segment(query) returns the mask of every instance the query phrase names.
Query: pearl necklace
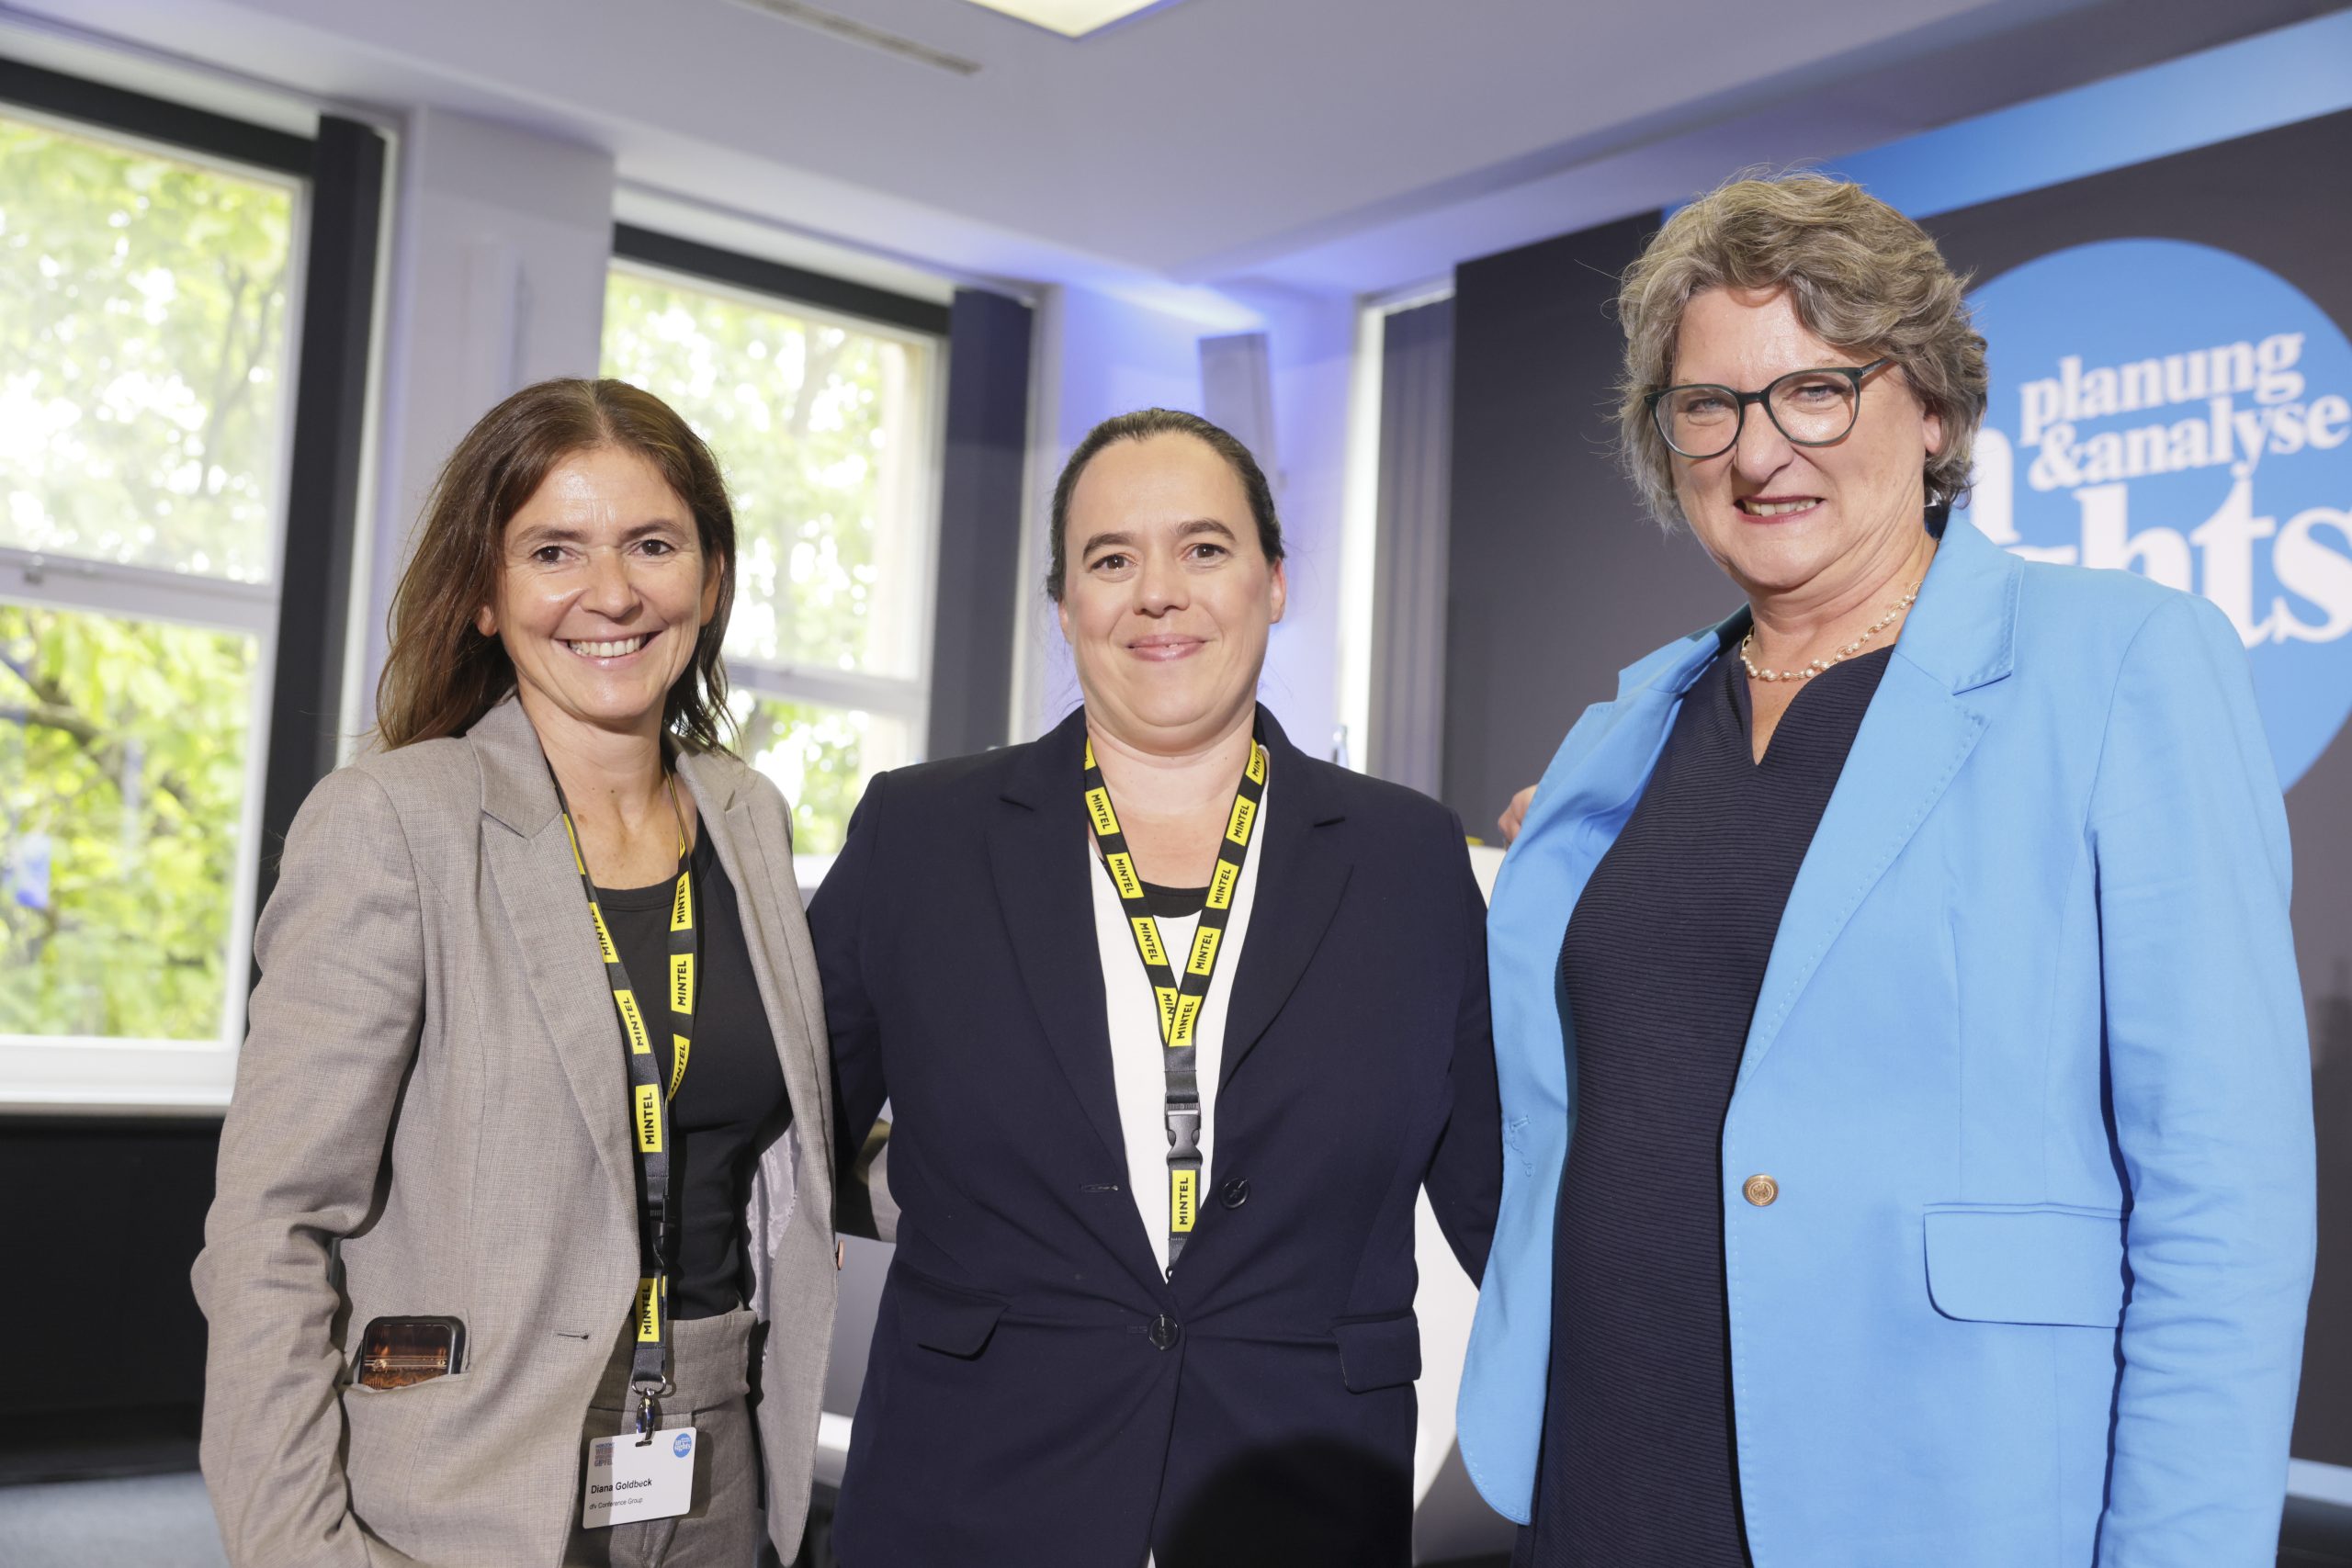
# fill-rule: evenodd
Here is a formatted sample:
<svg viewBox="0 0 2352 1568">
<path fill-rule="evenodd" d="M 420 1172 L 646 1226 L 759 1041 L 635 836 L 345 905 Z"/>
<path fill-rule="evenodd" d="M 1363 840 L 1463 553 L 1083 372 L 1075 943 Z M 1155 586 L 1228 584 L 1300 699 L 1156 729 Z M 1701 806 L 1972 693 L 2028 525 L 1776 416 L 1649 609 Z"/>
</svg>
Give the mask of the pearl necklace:
<svg viewBox="0 0 2352 1568">
<path fill-rule="evenodd" d="M 1754 633 L 1752 626 L 1739 646 L 1740 658 L 1747 673 L 1757 682 L 1772 682 L 1808 680 L 1862 651 L 1871 639 L 1900 617 L 1916 601 L 1923 582 L 1917 583 L 1880 619 L 1860 632 L 1855 639 L 1828 655 L 1794 671 L 1775 671 L 1759 669 L 1750 657 Z"/>
</svg>

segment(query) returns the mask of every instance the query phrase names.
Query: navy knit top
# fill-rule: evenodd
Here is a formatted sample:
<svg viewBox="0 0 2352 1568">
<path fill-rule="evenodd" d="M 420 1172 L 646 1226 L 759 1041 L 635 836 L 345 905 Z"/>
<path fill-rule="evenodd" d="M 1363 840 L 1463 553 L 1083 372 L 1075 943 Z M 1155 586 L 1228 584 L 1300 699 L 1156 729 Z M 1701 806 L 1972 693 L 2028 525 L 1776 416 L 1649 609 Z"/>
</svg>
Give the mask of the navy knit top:
<svg viewBox="0 0 2352 1568">
<path fill-rule="evenodd" d="M 1645 794 L 1567 918 L 1557 985 L 1578 1109 L 1557 1203 L 1551 1367 L 1533 1522 L 1520 1532 L 1514 1568 L 1743 1568 L 1747 1562 L 1740 1515 L 1728 1368 L 1720 1140 L 1747 1034 L 1784 906 L 1892 649 L 1834 666 L 1804 684 L 1775 729 L 1763 762 L 1752 760 L 1748 683 L 1735 652 L 1723 652 L 1688 691 Z"/>
</svg>

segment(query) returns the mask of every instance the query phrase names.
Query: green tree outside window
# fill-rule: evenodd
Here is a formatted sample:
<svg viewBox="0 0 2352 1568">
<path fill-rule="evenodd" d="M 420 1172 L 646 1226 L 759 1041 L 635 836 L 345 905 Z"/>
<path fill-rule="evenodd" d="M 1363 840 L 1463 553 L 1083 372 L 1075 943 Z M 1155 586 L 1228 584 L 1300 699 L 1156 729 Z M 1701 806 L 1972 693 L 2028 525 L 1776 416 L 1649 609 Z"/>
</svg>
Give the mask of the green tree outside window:
<svg viewBox="0 0 2352 1568">
<path fill-rule="evenodd" d="M 910 681 L 917 676 L 923 542 L 910 536 L 898 492 L 905 455 L 896 444 L 913 440 L 910 404 L 921 372 L 920 351 L 897 339 L 664 276 L 616 267 L 607 284 L 603 373 L 640 386 L 667 400 L 709 444 L 726 473 L 736 511 L 739 577 L 728 645 L 741 753 L 777 781 L 793 805 L 797 852 L 821 854 L 838 851 L 849 815 L 872 773 L 910 760 L 910 727 L 899 718 L 808 701 L 789 690 L 789 668 L 837 671 Z"/>
<path fill-rule="evenodd" d="M 293 194 L 288 186 L 0 117 L 0 547 L 104 564 L 24 575 L 0 607 L 0 1033 L 218 1041 L 224 1026 L 258 643 L 243 609 L 218 626 L 162 623 L 95 611 L 111 568 L 130 567 L 250 584 L 273 579 Z M 73 581 L 80 607 L 43 601 L 42 581 Z M 188 598 L 194 622 L 220 601 Z"/>
<path fill-rule="evenodd" d="M 225 998 L 225 961 L 235 902 L 237 829 L 245 791 L 246 739 L 256 647 L 248 636 L 0 604 L 0 674 L 16 690 L 0 703 L 0 838 L 7 846 L 6 875 L 0 877 L 0 1033 L 200 1040 L 219 1037 Z"/>
<path fill-rule="evenodd" d="M 0 545 L 254 582 L 274 576 L 272 517 L 277 484 L 292 197 L 288 189 L 0 118 Z"/>
</svg>

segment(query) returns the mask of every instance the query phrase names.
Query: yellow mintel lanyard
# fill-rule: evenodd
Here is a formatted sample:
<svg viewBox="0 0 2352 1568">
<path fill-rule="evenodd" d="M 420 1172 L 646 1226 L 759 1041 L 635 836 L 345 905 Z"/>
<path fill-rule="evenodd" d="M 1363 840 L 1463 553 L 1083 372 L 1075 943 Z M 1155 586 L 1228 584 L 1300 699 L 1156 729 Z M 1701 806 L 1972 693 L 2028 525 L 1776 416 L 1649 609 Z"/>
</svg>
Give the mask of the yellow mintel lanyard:
<svg viewBox="0 0 2352 1568">
<path fill-rule="evenodd" d="M 651 1430 L 654 1400 L 669 1390 L 670 1325 L 664 1256 L 670 1214 L 669 1181 L 671 1147 L 669 1102 L 683 1081 L 690 1055 L 695 1001 L 697 938 L 688 847 L 673 777 L 665 782 L 678 823 L 679 860 L 668 935 L 668 998 L 672 1062 L 665 1087 L 642 1008 L 612 937 L 579 846 L 578 835 L 559 783 L 557 790 L 563 823 L 588 902 L 604 964 L 628 1044 L 631 1117 L 641 1179 L 639 1197 L 641 1278 L 633 1315 L 637 1327 L 630 1384 L 639 1396 L 639 1432 Z"/>
<path fill-rule="evenodd" d="M 1154 991 L 1164 1053 L 1170 1184 L 1169 1267 L 1171 1272 L 1197 1217 L 1202 1159 L 1199 1142 L 1202 1115 L 1196 1061 L 1196 1025 L 1212 980 L 1266 784 L 1268 752 L 1253 737 L 1250 756 L 1234 800 L 1196 933 L 1181 979 L 1174 974 L 1089 739 L 1085 752 L 1085 802 L 1104 865 L 1122 903 L 1139 957 Z"/>
</svg>

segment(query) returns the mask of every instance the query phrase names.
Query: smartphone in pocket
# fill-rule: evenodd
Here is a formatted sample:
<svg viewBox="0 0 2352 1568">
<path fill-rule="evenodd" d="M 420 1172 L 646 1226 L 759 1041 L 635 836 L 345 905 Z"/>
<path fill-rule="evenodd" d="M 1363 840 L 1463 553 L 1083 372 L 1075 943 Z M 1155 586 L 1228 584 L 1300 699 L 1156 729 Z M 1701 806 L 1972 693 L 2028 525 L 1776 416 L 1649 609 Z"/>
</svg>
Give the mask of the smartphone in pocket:
<svg viewBox="0 0 2352 1568">
<path fill-rule="evenodd" d="M 368 1324 L 362 1337 L 356 1380 L 362 1386 L 379 1390 L 402 1388 L 462 1371 L 466 1334 L 462 1320 L 453 1316 L 398 1316 L 375 1318 Z"/>
</svg>

